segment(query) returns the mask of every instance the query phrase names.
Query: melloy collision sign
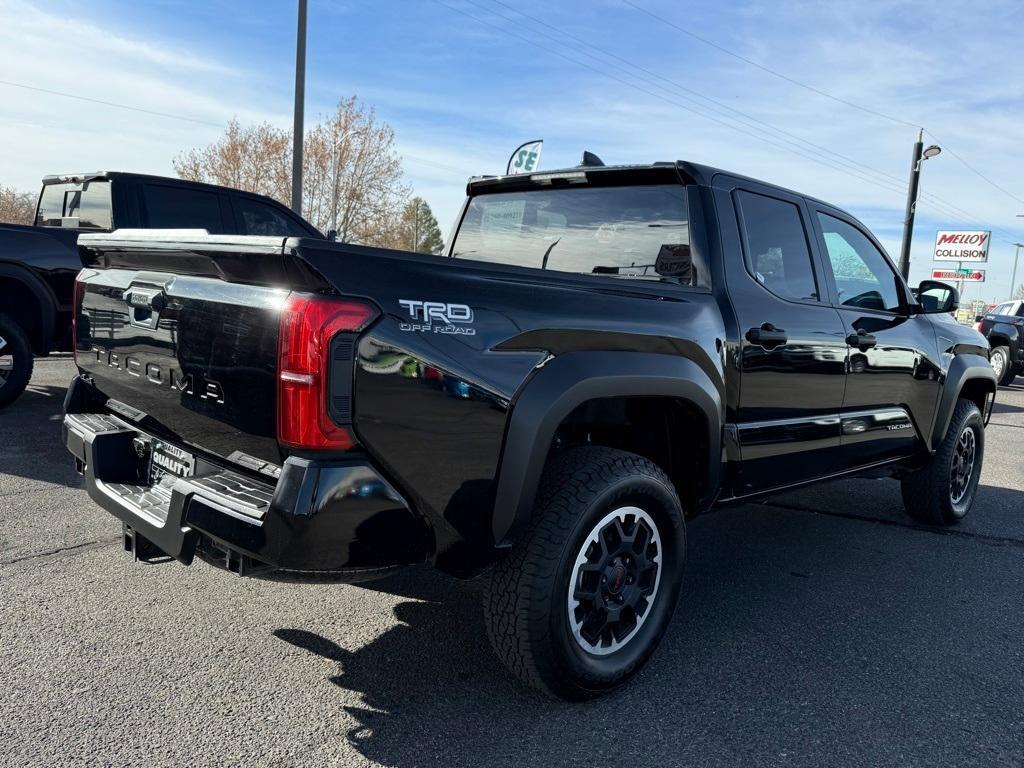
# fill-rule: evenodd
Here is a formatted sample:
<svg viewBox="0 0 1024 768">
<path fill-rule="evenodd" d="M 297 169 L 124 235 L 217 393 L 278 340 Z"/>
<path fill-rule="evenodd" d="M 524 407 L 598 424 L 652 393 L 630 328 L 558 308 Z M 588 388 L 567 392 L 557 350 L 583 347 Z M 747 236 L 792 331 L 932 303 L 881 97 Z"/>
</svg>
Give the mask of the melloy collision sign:
<svg viewBox="0 0 1024 768">
<path fill-rule="evenodd" d="M 975 282 L 985 282 L 985 271 L 971 268 L 943 269 L 932 269 L 932 279 L 948 281 Z"/>
<path fill-rule="evenodd" d="M 508 161 L 506 175 L 516 175 L 534 172 L 539 168 L 543 140 L 532 140 L 521 145 L 514 151 Z"/>
<path fill-rule="evenodd" d="M 991 231 L 938 231 L 936 238 L 934 252 L 934 261 L 951 261 L 983 263 L 987 262 L 988 251 L 991 238 Z"/>
</svg>

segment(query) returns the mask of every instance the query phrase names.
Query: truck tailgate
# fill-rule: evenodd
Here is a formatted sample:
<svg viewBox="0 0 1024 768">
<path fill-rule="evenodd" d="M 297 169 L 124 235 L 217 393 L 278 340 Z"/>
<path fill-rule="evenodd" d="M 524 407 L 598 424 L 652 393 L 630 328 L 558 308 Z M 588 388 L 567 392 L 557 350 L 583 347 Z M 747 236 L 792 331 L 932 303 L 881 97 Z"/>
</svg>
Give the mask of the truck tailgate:
<svg viewBox="0 0 1024 768">
<path fill-rule="evenodd" d="M 294 281 L 288 277 L 280 238 L 247 238 L 244 254 L 233 250 L 229 243 L 203 245 L 203 250 L 171 253 L 141 248 L 98 249 L 82 246 L 88 266 L 79 275 L 76 354 L 78 366 L 110 400 L 107 408 L 136 422 L 144 418 L 150 428 L 181 445 L 190 445 L 253 467 L 253 458 L 279 465 L 281 459 L 275 434 L 276 378 L 280 310 Z"/>
</svg>

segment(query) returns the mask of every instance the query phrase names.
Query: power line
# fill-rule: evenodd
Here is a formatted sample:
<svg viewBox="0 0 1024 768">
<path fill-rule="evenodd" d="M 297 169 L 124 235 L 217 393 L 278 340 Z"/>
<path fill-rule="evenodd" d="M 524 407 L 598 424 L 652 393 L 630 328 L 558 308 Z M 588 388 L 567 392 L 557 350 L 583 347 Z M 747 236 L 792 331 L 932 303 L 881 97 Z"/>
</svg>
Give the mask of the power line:
<svg viewBox="0 0 1024 768">
<path fill-rule="evenodd" d="M 722 109 L 743 117 L 748 125 L 752 122 L 799 143 L 829 154 L 833 158 L 839 158 L 856 168 L 865 170 L 896 183 L 902 193 L 906 184 L 904 180 L 835 151 L 833 148 L 825 147 L 740 110 L 622 57 L 598 46 L 572 33 L 548 23 L 500 0 L 492 1 L 532 21 L 580 43 L 608 57 L 621 62 L 632 68 L 671 85 L 675 88 L 718 106 Z M 466 0 L 472 4 L 484 8 L 474 0 Z M 560 42 L 552 36 L 542 32 L 548 38 Z M 581 51 L 590 58 L 606 63 Z"/>
<path fill-rule="evenodd" d="M 629 0 L 620 0 L 626 5 L 684 34 L 734 58 L 794 85 L 841 104 L 901 125 L 917 128 L 920 124 L 910 122 L 869 107 L 847 100 L 770 68 L 733 51 L 669 20 Z M 932 132 L 924 129 L 952 155 L 966 167 L 991 186 L 1019 203 L 1024 204 L 1024 200 L 1010 192 L 975 168 Z"/>
<path fill-rule="evenodd" d="M 659 93 L 600 69 L 560 52 L 546 47 L 527 37 L 485 20 L 440 0 L 433 0 L 437 4 L 495 30 L 506 36 L 512 36 L 544 51 L 610 79 L 684 110 L 704 117 L 718 124 L 808 160 L 845 173 L 867 183 L 892 191 L 902 192 L 902 190 L 886 186 L 886 183 L 864 175 L 859 172 L 837 164 L 829 158 L 810 155 L 755 132 L 718 118 L 700 108 L 689 106 Z M 508 17 L 500 17 L 507 21 Z"/>
<path fill-rule="evenodd" d="M 996 189 L 1020 203 L 1024 205 L 1024 200 L 1005 189 L 982 173 L 969 163 L 961 156 L 953 150 L 943 141 L 930 130 L 926 129 L 924 131 L 933 137 L 938 143 L 962 164 L 978 176 Z"/>
<path fill-rule="evenodd" d="M 821 158 L 808 156 L 802 152 L 797 152 L 787 147 L 782 147 L 796 154 L 823 164 L 885 189 L 902 193 L 905 191 L 905 181 L 891 174 L 865 164 L 859 161 L 785 130 L 706 95 L 600 47 L 576 35 L 529 14 L 500 0 L 491 1 L 562 36 L 580 43 L 587 47 L 661 81 L 668 83 L 676 89 L 684 91 L 721 108 L 713 113 L 756 129 L 762 126 L 791 140 L 787 143 L 798 143 L 828 154 L 828 162 L 824 162 Z M 926 193 L 919 197 L 945 215 L 957 220 L 978 223 L 976 217 L 934 193 Z M 622 67 L 611 64 L 583 50 L 574 47 L 573 51 L 581 54 L 605 66 L 612 66 L 632 77 L 637 77 Z M 544 50 L 622 82 L 621 80 L 575 60 L 541 46 L 537 46 Z M 484 6 L 474 0 L 465 0 L 471 4 L 483 10 L 493 13 L 493 9 Z M 683 108 L 709 119 L 714 119 L 702 112 L 670 101 Z M 546 38 L 560 44 L 562 40 L 540 30 L 536 30 Z M 497 29 L 497 27 L 469 14 L 458 11 L 472 19 Z M 664 86 L 659 86 L 644 78 L 638 77 L 640 81 L 664 90 Z M 873 180 L 865 178 L 861 173 L 872 173 L 878 178 Z M 513 19 L 503 14 L 494 14 L 503 20 L 512 22 Z M 723 114 L 722 110 L 741 116 L 744 120 Z M 994 230 L 1007 237 L 1012 240 L 1012 236 L 999 230 Z M 737 130 L 749 134 L 734 126 L 722 123 Z M 839 167 L 840 161 L 851 168 Z M 775 146 L 781 146 L 773 142 L 768 142 Z M 764 137 L 758 137 L 765 141 Z"/>
<path fill-rule="evenodd" d="M 147 109 L 93 98 L 10 81 L 0 80 L 0 84 L 48 94 L 122 109 L 157 116 L 222 128 L 225 124 L 208 121 L 190 117 L 157 111 Z"/>
<path fill-rule="evenodd" d="M 788 76 L 737 53 L 667 19 L 629 0 L 620 0 L 625 4 L 642 13 L 699 41 L 747 64 L 813 93 L 850 107 L 896 123 L 918 129 L 919 125 L 842 98 Z"/>
</svg>

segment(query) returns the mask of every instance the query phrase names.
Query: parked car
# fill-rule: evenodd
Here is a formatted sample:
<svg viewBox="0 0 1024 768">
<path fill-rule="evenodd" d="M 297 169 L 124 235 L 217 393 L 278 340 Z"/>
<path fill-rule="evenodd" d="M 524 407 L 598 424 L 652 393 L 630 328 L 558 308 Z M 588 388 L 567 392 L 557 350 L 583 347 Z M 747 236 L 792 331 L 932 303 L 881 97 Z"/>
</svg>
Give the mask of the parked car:
<svg viewBox="0 0 1024 768">
<path fill-rule="evenodd" d="M 1015 377 L 1024 373 L 1024 300 L 1015 300 L 999 304 L 986 314 L 977 317 L 977 328 L 989 341 L 991 348 L 991 363 L 999 384 L 1004 386 L 1012 383 Z"/>
<path fill-rule="evenodd" d="M 75 276 L 82 267 L 76 243 L 81 231 L 101 232 L 121 228 L 175 228 L 204 229 L 213 234 L 269 235 L 323 238 L 313 226 L 270 198 L 229 188 L 169 178 L 122 172 L 102 172 L 44 177 L 33 226 L 0 224 L 0 409 L 18 398 L 30 379 L 34 356 L 70 350 L 72 289 Z"/>
<path fill-rule="evenodd" d="M 713 508 L 856 472 L 900 477 L 907 512 L 921 523 L 948 527 L 967 515 L 975 498 L 996 384 L 984 337 L 950 317 L 959 297 L 951 286 L 925 280 L 915 297 L 869 230 L 841 209 L 776 186 L 689 162 L 626 167 L 585 166 L 561 171 L 474 180 L 446 257 L 315 241 L 138 233 L 85 236 L 77 299 L 77 376 L 69 390 L 63 436 L 92 498 L 123 523 L 125 549 L 139 559 L 192 561 L 196 557 L 236 573 L 274 579 L 359 581 L 423 559 L 459 578 L 490 571 L 485 599 L 487 632 L 498 655 L 521 680 L 555 696 L 584 700 L 616 687 L 645 665 L 667 628 L 682 587 L 688 520 Z M 470 398 L 437 385 L 439 380 L 463 382 Z"/>
</svg>

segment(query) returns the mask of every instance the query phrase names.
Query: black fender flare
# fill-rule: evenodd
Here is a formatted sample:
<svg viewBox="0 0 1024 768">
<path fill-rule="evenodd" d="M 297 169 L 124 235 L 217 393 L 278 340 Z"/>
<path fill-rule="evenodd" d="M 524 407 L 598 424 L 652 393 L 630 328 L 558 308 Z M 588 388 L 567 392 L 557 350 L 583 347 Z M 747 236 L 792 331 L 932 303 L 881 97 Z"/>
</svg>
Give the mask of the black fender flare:
<svg viewBox="0 0 1024 768">
<path fill-rule="evenodd" d="M 1001 341 L 1005 340 L 1005 344 L 1011 349 L 1011 358 L 1015 347 L 1019 348 L 1022 341 L 1021 336 L 1017 327 L 1011 323 L 997 322 L 989 329 L 988 340 L 991 347 L 999 346 Z"/>
<path fill-rule="evenodd" d="M 58 312 L 58 304 L 51 290 L 42 279 L 30 270 L 20 265 L 7 262 L 0 262 L 0 278 L 10 278 L 20 283 L 31 293 L 39 308 L 39 345 L 34 351 L 38 354 L 47 354 L 53 346 L 55 319 Z"/>
<path fill-rule="evenodd" d="M 978 354 L 964 353 L 957 355 L 953 358 L 945 377 L 936 410 L 930 442 L 930 450 L 936 450 L 945 436 L 960 394 L 967 383 L 973 380 L 982 380 L 989 384 L 993 393 L 998 389 L 995 374 L 986 358 Z M 988 414 L 982 413 L 987 423 Z"/>
<path fill-rule="evenodd" d="M 590 351 L 566 353 L 552 358 L 529 379 L 512 404 L 500 461 L 492 523 L 494 541 L 498 547 L 510 546 L 530 519 L 538 487 L 556 429 L 577 406 L 589 400 L 612 397 L 666 396 L 686 400 L 698 407 L 707 419 L 709 454 L 708 499 L 701 499 L 702 506 L 709 506 L 718 488 L 721 470 L 722 425 L 724 420 L 722 390 L 694 360 L 679 356 L 651 353 Z"/>
</svg>

